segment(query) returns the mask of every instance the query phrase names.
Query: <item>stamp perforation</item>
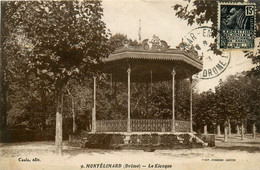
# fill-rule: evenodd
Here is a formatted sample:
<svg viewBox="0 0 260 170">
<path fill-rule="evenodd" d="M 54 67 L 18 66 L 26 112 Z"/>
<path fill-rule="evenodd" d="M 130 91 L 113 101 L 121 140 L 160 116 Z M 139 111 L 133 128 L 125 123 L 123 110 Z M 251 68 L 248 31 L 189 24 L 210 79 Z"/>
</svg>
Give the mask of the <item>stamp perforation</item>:
<svg viewBox="0 0 260 170">
<path fill-rule="evenodd" d="M 251 50 L 249 51 L 254 50 L 255 46 L 256 28 L 256 5 L 255 3 L 245 2 L 218 2 L 218 8 L 217 12 L 218 20 L 217 26 L 218 30 L 217 41 L 217 45 L 218 49 L 222 50 L 223 51 L 232 51 Z M 252 40 L 253 38 L 253 47 L 251 48 L 221 48 L 220 45 L 220 33 L 221 11 L 221 5 L 236 6 L 248 6 L 252 5 L 254 8 L 254 16 L 253 14 L 254 22 L 253 28 L 254 30 L 253 35 Z"/>
</svg>

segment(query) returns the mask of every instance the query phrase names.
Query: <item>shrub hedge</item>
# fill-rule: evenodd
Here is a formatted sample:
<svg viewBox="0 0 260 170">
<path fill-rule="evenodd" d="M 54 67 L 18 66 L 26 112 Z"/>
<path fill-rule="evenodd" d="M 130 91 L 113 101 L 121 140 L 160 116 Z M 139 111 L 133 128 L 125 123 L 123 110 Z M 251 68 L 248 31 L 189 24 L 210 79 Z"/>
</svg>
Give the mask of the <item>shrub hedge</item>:
<svg viewBox="0 0 260 170">
<path fill-rule="evenodd" d="M 0 142 L 6 143 L 13 142 L 21 142 L 38 141 L 54 141 L 55 139 L 55 134 L 54 132 L 38 131 L 34 130 L 18 129 L 9 129 L 7 130 L 1 130 L 0 133 Z"/>
<path fill-rule="evenodd" d="M 122 134 L 105 134 L 102 133 L 98 134 L 87 134 L 81 135 L 81 139 L 83 139 L 84 147 L 91 148 L 102 148 L 111 149 L 120 147 L 124 147 L 130 149 L 138 149 L 148 147 L 146 146 L 152 147 L 157 146 L 155 147 L 163 149 L 172 148 L 183 148 L 194 147 L 198 146 L 195 139 L 191 140 L 191 136 L 188 134 L 174 135 L 176 134 L 165 134 L 161 135 L 154 133 L 156 134 L 144 134 L 140 135 L 134 134 L 135 135 L 130 135 L 130 140 L 128 144 L 126 141 L 126 135 Z"/>
</svg>

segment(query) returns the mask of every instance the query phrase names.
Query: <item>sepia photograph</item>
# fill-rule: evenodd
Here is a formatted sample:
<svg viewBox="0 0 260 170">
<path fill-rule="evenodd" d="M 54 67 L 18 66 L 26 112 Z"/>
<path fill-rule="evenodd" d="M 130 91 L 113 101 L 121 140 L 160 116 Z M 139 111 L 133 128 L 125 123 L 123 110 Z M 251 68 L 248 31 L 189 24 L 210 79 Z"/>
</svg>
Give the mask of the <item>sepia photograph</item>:
<svg viewBox="0 0 260 170">
<path fill-rule="evenodd" d="M 219 170 L 260 170 L 260 0 L 254 0 L 58 0 L 39 1 L 2 0 L 0 8 L 0 45 L 0 170 L 79 170 L 84 169 L 139 170 Z"/>
</svg>

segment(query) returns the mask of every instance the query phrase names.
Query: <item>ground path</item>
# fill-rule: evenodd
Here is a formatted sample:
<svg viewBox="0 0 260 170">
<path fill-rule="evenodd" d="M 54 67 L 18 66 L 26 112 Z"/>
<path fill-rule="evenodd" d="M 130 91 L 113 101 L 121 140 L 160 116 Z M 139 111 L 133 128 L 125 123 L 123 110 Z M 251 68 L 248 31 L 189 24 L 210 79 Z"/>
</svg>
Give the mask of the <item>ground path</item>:
<svg viewBox="0 0 260 170">
<path fill-rule="evenodd" d="M 124 169 L 139 169 L 137 166 L 139 165 L 141 169 L 176 169 L 180 170 L 201 169 L 208 169 L 237 170 L 241 169 L 254 170 L 260 170 L 260 135 L 258 135 L 256 139 L 252 139 L 251 135 L 246 135 L 244 140 L 242 142 L 240 137 L 236 135 L 232 135 L 225 144 L 223 141 L 223 136 L 217 137 L 216 140 L 216 147 L 209 148 L 209 147 L 204 148 L 165 150 L 157 150 L 154 152 L 145 152 L 141 150 L 111 150 L 85 149 L 68 146 L 66 141 L 63 144 L 64 153 L 63 157 L 57 157 L 54 153 L 54 142 L 30 142 L 6 144 L 0 144 L 0 169 L 11 169 L 18 170 L 22 169 L 26 170 L 31 169 L 60 169 L 64 170 L 69 169 L 98 169 L 96 168 L 86 168 L 87 165 L 91 166 L 93 164 L 121 164 L 122 168 L 103 168 L 106 169 L 122 169 L 127 163 L 129 167 Z"/>
</svg>

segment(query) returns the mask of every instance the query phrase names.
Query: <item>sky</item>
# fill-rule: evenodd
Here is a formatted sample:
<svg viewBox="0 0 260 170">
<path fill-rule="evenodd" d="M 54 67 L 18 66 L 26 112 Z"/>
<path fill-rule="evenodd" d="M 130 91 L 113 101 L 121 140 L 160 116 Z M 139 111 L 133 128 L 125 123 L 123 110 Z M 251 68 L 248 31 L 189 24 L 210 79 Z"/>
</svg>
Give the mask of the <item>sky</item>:
<svg viewBox="0 0 260 170">
<path fill-rule="evenodd" d="M 104 10 L 104 14 L 103 19 L 107 26 L 110 30 L 112 34 L 121 33 L 126 34 L 128 38 L 134 39 L 138 40 L 138 33 L 140 25 L 140 18 L 141 20 L 141 36 L 142 40 L 147 39 L 151 39 L 153 35 L 158 36 L 161 40 L 165 40 L 171 48 L 175 48 L 189 32 L 195 28 L 199 27 L 198 25 L 188 26 L 187 21 L 179 19 L 175 16 L 175 12 L 172 7 L 176 4 L 185 4 L 186 2 L 178 0 L 177 1 L 171 0 L 156 1 L 146 0 L 120 0 L 115 1 L 109 0 L 104 0 L 102 3 Z M 217 77 L 210 79 L 205 80 L 199 79 L 197 86 L 198 92 L 206 91 L 215 87 L 218 83 L 220 79 L 225 80 L 228 75 L 237 74 L 235 73 L 250 70 L 253 66 L 251 60 L 244 57 L 243 51 L 231 51 L 231 59 L 229 65 L 225 71 Z M 201 26 L 210 26 L 212 23 L 208 23 Z M 194 8 L 191 4 L 188 8 Z"/>
</svg>

